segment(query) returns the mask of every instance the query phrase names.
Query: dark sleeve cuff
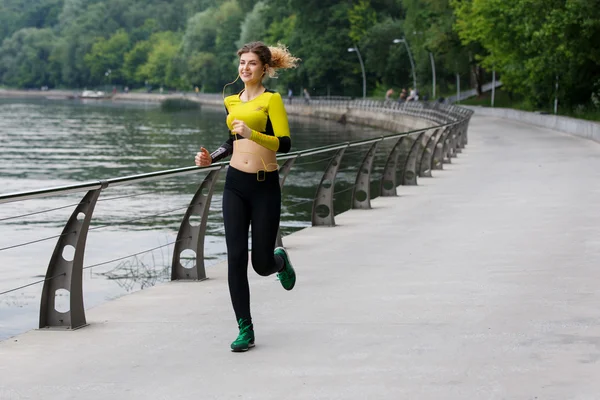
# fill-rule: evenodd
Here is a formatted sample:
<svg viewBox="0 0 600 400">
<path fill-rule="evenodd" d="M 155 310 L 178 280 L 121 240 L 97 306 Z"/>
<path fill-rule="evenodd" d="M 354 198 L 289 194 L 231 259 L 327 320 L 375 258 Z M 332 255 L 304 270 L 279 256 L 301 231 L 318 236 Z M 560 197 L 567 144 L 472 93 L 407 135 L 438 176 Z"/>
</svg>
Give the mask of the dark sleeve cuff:
<svg viewBox="0 0 600 400">
<path fill-rule="evenodd" d="M 277 151 L 283 153 L 287 153 L 290 151 L 291 147 L 291 138 L 288 136 L 280 136 L 282 137 L 278 137 L 279 141 L 279 147 Z"/>
<path fill-rule="evenodd" d="M 231 137 L 229 140 L 224 143 L 217 149 L 210 154 L 213 163 L 223 159 L 227 157 L 233 153 L 233 141 Z"/>
</svg>

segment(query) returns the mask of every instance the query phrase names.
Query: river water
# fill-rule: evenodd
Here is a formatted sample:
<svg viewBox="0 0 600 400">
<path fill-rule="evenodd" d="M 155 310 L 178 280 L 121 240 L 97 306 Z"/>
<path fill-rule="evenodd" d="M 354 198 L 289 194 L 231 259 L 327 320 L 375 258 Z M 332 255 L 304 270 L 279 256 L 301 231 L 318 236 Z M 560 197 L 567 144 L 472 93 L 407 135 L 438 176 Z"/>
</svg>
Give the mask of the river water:
<svg viewBox="0 0 600 400">
<path fill-rule="evenodd" d="M 0 99 L 0 194 L 4 194 L 190 166 L 199 146 L 214 149 L 227 138 L 224 109 L 204 105 L 199 111 L 163 112 L 156 103 L 121 103 L 102 101 Z M 84 266 L 84 299 L 86 309 L 126 294 L 169 280 L 173 246 L 185 209 L 206 173 L 200 171 L 196 174 L 105 189 L 96 207 L 87 241 Z M 85 192 L 48 198 L 0 204 L 0 340 L 37 326 L 42 283 L 32 284 L 43 279 L 57 239 L 70 215 Z M 310 225 L 312 200 L 326 165 L 333 153 L 298 158 L 284 186 L 281 229 L 284 236 Z M 294 151 L 359 139 L 380 136 L 386 133 L 372 128 L 343 125 L 330 121 L 289 116 Z M 205 245 L 207 272 L 226 258 L 221 215 L 221 194 L 225 174 L 223 170 L 216 186 L 211 205 Z M 336 214 L 350 208 L 351 188 L 365 148 L 348 148 L 336 181 Z M 373 172 L 375 177 L 384 164 L 384 155 L 380 151 Z"/>
</svg>

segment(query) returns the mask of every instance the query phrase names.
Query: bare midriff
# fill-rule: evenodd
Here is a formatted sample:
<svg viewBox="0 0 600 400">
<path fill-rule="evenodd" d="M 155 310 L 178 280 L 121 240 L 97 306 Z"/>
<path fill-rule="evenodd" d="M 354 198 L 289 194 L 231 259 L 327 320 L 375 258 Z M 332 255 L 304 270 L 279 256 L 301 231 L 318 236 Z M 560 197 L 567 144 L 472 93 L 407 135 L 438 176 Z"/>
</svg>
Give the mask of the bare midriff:
<svg viewBox="0 0 600 400">
<path fill-rule="evenodd" d="M 265 170 L 265 165 L 267 171 L 275 171 L 278 167 L 275 152 L 264 147 L 248 139 L 241 139 L 237 140 L 234 140 L 234 149 L 232 157 L 230 161 L 231 166 L 238 170 L 249 173 L 255 173 L 260 170 Z"/>
</svg>

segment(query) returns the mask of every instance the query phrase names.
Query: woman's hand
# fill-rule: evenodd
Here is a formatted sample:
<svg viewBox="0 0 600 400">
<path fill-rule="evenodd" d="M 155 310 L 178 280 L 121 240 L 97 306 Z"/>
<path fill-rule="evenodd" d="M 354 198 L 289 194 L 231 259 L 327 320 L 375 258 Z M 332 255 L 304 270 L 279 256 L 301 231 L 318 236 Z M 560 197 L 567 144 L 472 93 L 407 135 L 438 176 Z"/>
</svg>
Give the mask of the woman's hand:
<svg viewBox="0 0 600 400">
<path fill-rule="evenodd" d="M 241 136 L 247 139 L 249 139 L 252 133 L 252 130 L 246 125 L 244 121 L 240 120 L 234 119 L 232 123 L 232 132 Z"/>
<path fill-rule="evenodd" d="M 211 165 L 212 161 L 212 159 L 209 153 L 205 148 L 201 147 L 201 151 L 197 153 L 195 157 L 195 162 L 196 166 L 203 167 L 205 167 Z"/>
</svg>

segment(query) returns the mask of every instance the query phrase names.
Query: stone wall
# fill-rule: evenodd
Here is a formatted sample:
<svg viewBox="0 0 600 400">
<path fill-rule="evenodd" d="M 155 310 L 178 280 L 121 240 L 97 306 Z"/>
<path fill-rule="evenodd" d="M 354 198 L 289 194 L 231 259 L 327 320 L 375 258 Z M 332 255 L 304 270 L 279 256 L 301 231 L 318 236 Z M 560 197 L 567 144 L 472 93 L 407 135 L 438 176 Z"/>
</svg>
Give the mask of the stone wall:
<svg viewBox="0 0 600 400">
<path fill-rule="evenodd" d="M 437 124 L 427 120 L 411 116 L 390 110 L 383 112 L 379 109 L 358 109 L 339 106 L 332 106 L 320 104 L 307 105 L 303 104 L 286 104 L 286 110 L 289 115 L 293 115 L 332 120 L 344 123 L 371 126 L 395 133 L 427 128 Z M 197 99 L 200 103 L 213 106 L 223 107 L 223 100 L 215 97 L 205 97 L 200 95 Z"/>
</svg>

